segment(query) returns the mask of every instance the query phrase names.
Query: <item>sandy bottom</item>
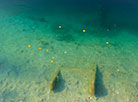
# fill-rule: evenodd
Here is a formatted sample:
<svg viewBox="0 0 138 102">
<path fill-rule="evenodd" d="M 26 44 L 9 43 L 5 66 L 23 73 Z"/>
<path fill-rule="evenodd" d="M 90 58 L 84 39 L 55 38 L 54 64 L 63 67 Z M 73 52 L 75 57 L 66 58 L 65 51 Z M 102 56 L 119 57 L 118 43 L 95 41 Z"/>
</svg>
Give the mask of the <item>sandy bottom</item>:
<svg viewBox="0 0 138 102">
<path fill-rule="evenodd" d="M 90 26 L 83 27 L 83 24 L 76 22 L 62 22 L 54 18 L 47 16 L 45 18 L 35 17 L 25 17 L 23 14 L 14 16 L 8 15 L 4 13 L 0 15 L 0 102 L 138 102 L 138 37 L 135 32 L 131 32 L 124 29 L 118 30 L 115 28 L 112 30 L 103 33 L 109 34 L 115 33 L 115 36 L 111 36 L 109 37 L 105 36 L 103 37 L 97 36 L 100 32 L 102 36 L 103 32 L 98 28 Z M 97 64 L 99 68 L 96 85 L 96 96 L 91 96 L 88 92 L 88 83 L 90 71 L 93 67 L 92 66 L 93 64 Z M 55 72 L 58 68 L 62 68 L 61 73 L 61 78 L 60 83 L 58 87 L 54 92 L 49 90 L 49 83 L 51 78 Z M 62 27 L 60 30 L 58 27 L 60 24 Z M 84 34 L 82 31 L 84 28 L 86 31 Z M 88 31 L 93 30 L 93 33 Z M 32 47 L 28 47 L 29 44 Z M 52 59 L 53 63 L 50 63 Z"/>
</svg>

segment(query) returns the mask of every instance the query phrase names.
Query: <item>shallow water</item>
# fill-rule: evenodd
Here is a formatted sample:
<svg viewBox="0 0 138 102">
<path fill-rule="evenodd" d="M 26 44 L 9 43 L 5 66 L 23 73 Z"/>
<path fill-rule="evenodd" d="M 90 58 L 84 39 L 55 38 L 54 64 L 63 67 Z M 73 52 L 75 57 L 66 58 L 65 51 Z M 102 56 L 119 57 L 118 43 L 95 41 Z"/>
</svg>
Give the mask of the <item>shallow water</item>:
<svg viewBox="0 0 138 102">
<path fill-rule="evenodd" d="M 123 0 L 119 1 L 108 0 L 90 1 L 89 0 L 71 1 L 55 0 L 51 1 L 39 0 L 41 1 L 33 0 L 30 1 L 26 0 L 13 0 L 12 2 L 9 0 L 1 0 L 0 3 L 0 102 L 137 102 L 138 100 L 138 32 L 137 28 L 138 24 L 138 9 L 136 0 L 127 1 Z M 95 96 L 90 95 L 88 91 L 89 81 L 91 78 L 91 73 L 94 69 L 93 64 L 99 65 L 96 73 L 95 88 Z M 59 68 L 60 68 L 59 82 L 58 82 L 54 91 L 50 91 L 49 83 L 52 77 Z"/>
</svg>

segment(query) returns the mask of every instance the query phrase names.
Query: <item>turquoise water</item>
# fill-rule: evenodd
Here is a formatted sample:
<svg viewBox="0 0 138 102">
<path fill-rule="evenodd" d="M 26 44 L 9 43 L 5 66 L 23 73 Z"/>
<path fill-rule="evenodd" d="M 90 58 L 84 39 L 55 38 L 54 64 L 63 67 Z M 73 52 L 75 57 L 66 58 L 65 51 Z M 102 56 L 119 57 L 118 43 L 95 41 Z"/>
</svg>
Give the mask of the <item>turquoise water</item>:
<svg viewBox="0 0 138 102">
<path fill-rule="evenodd" d="M 30 1 L 24 0 L 4 1 L 0 1 L 0 102 L 138 102 L 138 32 L 137 28 L 138 26 L 137 1 L 107 1 L 100 0 L 98 1 L 65 1 L 60 0 L 58 1 L 46 1 L 42 0 L 38 1 L 36 0 Z M 93 64 L 98 64 L 98 69 L 96 73 L 95 90 L 95 95 L 90 95 L 88 91 L 89 85 L 88 81 L 91 79 L 91 71 L 94 69 Z M 50 81 L 52 77 L 60 67 L 60 80 L 53 91 L 50 91 Z"/>
</svg>

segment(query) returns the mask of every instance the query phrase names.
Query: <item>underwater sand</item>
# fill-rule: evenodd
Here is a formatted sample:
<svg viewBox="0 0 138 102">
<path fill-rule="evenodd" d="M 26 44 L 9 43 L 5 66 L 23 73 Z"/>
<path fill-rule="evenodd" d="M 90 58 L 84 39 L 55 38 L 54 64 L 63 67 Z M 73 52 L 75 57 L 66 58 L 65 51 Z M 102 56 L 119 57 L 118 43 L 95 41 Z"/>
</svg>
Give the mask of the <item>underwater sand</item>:
<svg viewBox="0 0 138 102">
<path fill-rule="evenodd" d="M 9 15 L 4 12 L 0 14 L 0 102 L 138 102 L 138 36 L 137 32 L 132 32 L 126 29 L 119 29 L 115 27 L 107 31 L 102 29 L 96 25 L 97 26 L 90 25 L 82 26 L 85 25 L 74 19 L 71 22 L 66 19 L 55 18 L 54 16 L 45 16 L 41 17 L 32 15 L 27 16 L 23 14 L 15 15 Z M 96 96 L 91 96 L 88 92 L 88 84 L 87 80 L 89 79 L 88 74 L 87 68 L 91 69 L 93 64 L 98 64 L 99 72 L 97 84 L 98 84 L 96 91 Z M 62 79 L 60 88 L 54 92 L 49 92 L 49 82 L 51 78 L 55 72 L 59 68 L 64 69 L 61 71 Z M 101 18 L 97 15 L 93 15 L 94 22 L 96 18 Z M 87 29 L 85 33 L 82 32 L 83 29 Z M 60 30 L 58 27 L 60 24 L 62 27 Z M 71 69 L 79 69 L 74 71 Z M 106 44 L 107 41 L 110 44 Z M 32 47 L 28 47 L 29 44 Z M 53 56 L 56 59 L 52 59 Z M 89 99 L 90 96 L 93 99 Z M 37 48 L 42 48 L 40 50 Z M 85 71 L 80 71 L 85 69 Z M 53 63 L 50 61 L 53 60 Z M 48 52 L 46 51 L 48 48 Z"/>
</svg>

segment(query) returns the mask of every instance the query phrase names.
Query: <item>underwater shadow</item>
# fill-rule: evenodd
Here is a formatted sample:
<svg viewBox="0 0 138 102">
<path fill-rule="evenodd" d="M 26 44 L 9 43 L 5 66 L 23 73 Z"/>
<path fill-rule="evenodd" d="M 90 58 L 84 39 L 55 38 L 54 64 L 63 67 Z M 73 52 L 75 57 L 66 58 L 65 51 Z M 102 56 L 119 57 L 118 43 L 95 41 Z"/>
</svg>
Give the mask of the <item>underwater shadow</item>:
<svg viewBox="0 0 138 102">
<path fill-rule="evenodd" d="M 65 81 L 62 76 L 61 72 L 60 71 L 58 75 L 59 77 L 59 81 L 57 82 L 53 91 L 54 91 L 54 93 L 60 92 L 64 90 L 65 88 Z"/>
<path fill-rule="evenodd" d="M 105 89 L 104 83 L 102 78 L 103 78 L 102 74 L 97 66 L 96 74 L 95 87 L 95 96 L 98 97 L 103 97 L 107 95 L 108 95 L 108 91 L 106 87 Z"/>
</svg>

